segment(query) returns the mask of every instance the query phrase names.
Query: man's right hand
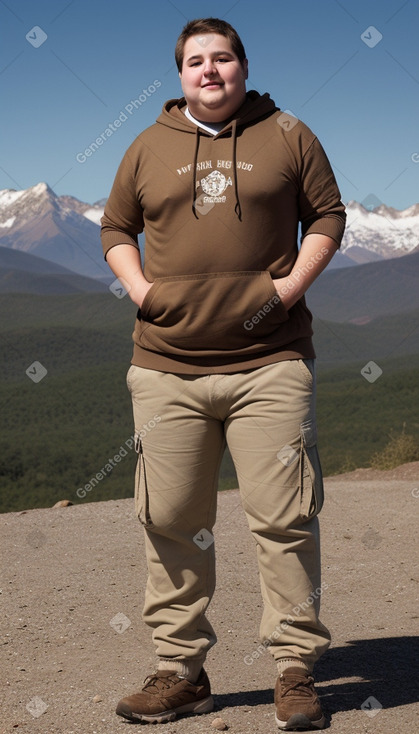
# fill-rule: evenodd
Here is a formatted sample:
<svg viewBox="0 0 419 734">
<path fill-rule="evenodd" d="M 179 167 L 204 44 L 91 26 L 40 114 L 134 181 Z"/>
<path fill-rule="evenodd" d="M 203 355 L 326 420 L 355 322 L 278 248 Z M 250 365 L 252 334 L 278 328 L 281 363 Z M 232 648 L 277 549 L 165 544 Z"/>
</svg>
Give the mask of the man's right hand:
<svg viewBox="0 0 419 734">
<path fill-rule="evenodd" d="M 133 302 L 141 309 L 144 300 L 146 295 L 152 286 L 154 282 L 148 282 L 143 275 L 141 280 L 135 281 L 134 285 L 132 285 L 128 291 L 130 297 Z"/>
<path fill-rule="evenodd" d="M 142 270 L 141 257 L 139 249 L 130 244 L 121 243 L 113 247 L 107 252 L 106 257 L 107 262 L 114 274 L 119 279 L 126 289 L 132 301 L 141 309 L 146 294 L 154 284 L 146 280 Z"/>
</svg>

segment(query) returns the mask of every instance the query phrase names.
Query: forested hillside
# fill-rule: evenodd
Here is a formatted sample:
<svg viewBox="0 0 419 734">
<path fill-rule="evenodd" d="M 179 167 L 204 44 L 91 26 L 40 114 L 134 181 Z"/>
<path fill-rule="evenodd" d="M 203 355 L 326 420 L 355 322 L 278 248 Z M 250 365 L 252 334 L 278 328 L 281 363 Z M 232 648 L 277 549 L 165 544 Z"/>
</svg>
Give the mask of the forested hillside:
<svg viewBox="0 0 419 734">
<path fill-rule="evenodd" d="M 84 296 L 40 297 L 15 295 L 3 298 L 0 327 L 2 384 L 0 390 L 2 425 L 0 452 L 1 512 L 48 506 L 66 497 L 74 503 L 132 496 L 135 454 L 132 448 L 132 423 L 131 404 L 125 381 L 131 355 L 131 336 L 136 309 L 127 299 L 119 300 L 108 294 L 92 294 Z M 315 321 L 318 361 L 318 409 L 319 443 L 325 475 L 361 466 L 368 466 L 373 454 L 387 444 L 390 435 L 405 431 L 419 440 L 419 423 L 417 407 L 419 403 L 417 315 L 384 318 L 363 326 Z M 230 457 L 226 453 L 220 474 L 220 490 L 238 485 Z M 44 366 L 48 373 L 36 384 L 25 372 L 35 360 Z M 373 382 L 368 380 L 360 371 L 372 360 L 382 372 Z M 76 492 L 87 485 L 98 474 L 103 475 L 85 495 Z M 109 460 L 118 454 L 122 457 L 109 466 Z"/>
</svg>

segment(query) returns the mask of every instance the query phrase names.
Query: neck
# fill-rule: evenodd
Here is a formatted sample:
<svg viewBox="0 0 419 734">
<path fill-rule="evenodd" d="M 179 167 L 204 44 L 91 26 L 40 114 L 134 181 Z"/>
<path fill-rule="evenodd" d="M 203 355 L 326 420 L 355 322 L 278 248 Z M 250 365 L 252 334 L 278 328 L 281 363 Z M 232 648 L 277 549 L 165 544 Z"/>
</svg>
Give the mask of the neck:
<svg viewBox="0 0 419 734">
<path fill-rule="evenodd" d="M 246 93 L 245 93 L 239 104 L 232 110 L 224 110 L 224 113 L 210 110 L 194 110 L 189 104 L 187 100 L 186 101 L 190 114 L 198 121 L 208 125 L 217 125 L 225 121 L 225 123 L 234 118 L 237 112 L 246 100 Z"/>
</svg>

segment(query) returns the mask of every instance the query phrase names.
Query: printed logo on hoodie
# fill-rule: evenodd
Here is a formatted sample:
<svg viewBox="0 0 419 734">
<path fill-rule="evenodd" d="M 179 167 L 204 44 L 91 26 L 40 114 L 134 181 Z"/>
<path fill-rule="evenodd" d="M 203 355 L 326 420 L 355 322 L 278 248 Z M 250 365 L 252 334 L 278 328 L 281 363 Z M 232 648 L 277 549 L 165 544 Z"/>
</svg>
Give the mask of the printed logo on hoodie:
<svg viewBox="0 0 419 734">
<path fill-rule="evenodd" d="M 207 196 L 203 198 L 206 203 L 220 203 L 225 202 L 226 198 L 225 196 L 221 196 L 227 188 L 233 184 L 230 176 L 228 179 L 222 173 L 217 170 L 214 170 L 204 178 L 200 180 L 200 182 L 202 189 Z"/>
</svg>

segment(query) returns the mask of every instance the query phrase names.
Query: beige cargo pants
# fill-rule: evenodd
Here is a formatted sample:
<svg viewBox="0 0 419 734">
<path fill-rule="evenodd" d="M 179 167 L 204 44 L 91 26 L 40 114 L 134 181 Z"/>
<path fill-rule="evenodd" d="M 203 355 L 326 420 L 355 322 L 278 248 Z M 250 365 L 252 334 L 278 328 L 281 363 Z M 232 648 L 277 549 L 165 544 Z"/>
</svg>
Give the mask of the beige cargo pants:
<svg viewBox="0 0 419 734">
<path fill-rule="evenodd" d="M 235 464 L 243 506 L 256 546 L 264 608 L 260 625 L 261 644 L 270 650 L 275 659 L 299 657 L 309 670 L 330 644 L 330 633 L 318 619 L 321 591 L 318 513 L 323 501 L 323 484 L 317 450 L 314 404 L 314 360 L 294 359 L 234 374 L 210 374 L 203 376 L 167 373 L 131 366 L 126 377 L 132 397 L 138 458 L 135 483 L 135 503 L 137 515 L 144 526 L 149 579 L 147 583 L 143 619 L 152 629 L 157 655 L 165 659 L 204 661 L 207 651 L 216 641 L 214 630 L 205 615 L 215 587 L 215 552 L 212 531 L 216 515 L 218 473 L 226 441 Z"/>
</svg>

